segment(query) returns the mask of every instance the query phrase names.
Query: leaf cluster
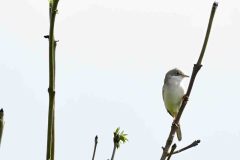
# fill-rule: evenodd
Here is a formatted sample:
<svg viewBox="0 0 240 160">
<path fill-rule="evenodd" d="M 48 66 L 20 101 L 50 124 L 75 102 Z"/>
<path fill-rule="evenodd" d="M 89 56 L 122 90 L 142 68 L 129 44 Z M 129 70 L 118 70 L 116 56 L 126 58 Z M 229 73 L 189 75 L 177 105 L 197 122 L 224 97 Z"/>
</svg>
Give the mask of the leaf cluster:
<svg viewBox="0 0 240 160">
<path fill-rule="evenodd" d="M 119 148 L 121 143 L 126 143 L 124 142 L 128 141 L 127 136 L 128 135 L 123 132 L 125 131 L 121 131 L 120 133 L 120 127 L 119 127 L 115 130 L 114 135 L 114 139 L 113 137 L 114 145 L 118 148 Z"/>
</svg>

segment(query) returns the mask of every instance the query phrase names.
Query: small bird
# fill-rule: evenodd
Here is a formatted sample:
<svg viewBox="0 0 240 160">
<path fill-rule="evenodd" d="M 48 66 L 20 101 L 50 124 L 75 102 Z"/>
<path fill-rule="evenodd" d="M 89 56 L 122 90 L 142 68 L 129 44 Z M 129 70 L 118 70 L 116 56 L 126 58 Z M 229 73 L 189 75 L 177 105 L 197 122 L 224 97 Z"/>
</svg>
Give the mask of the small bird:
<svg viewBox="0 0 240 160">
<path fill-rule="evenodd" d="M 164 100 L 165 107 L 170 115 L 175 119 L 179 110 L 179 109 L 181 106 L 184 95 L 185 94 L 184 91 L 183 87 L 181 85 L 182 80 L 186 77 L 190 77 L 186 75 L 182 72 L 182 71 L 176 68 L 167 72 L 165 76 L 164 83 L 162 90 L 163 102 Z M 176 132 L 178 140 L 181 141 L 182 137 L 181 129 L 179 124 L 177 124 L 178 126 L 178 128 Z"/>
</svg>

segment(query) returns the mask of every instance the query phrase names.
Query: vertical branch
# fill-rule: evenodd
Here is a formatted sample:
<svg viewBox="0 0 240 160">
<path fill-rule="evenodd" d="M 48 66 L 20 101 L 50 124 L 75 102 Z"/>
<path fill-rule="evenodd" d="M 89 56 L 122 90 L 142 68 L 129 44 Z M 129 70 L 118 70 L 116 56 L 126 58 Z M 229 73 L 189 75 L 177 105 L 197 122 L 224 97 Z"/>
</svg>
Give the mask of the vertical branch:
<svg viewBox="0 0 240 160">
<path fill-rule="evenodd" d="M 2 108 L 0 111 L 0 147 L 1 145 L 1 141 L 3 132 L 4 124 L 4 112 Z"/>
<path fill-rule="evenodd" d="M 96 159 L 95 158 L 96 151 L 98 140 L 98 136 L 96 135 L 95 137 L 94 150 L 92 158 L 92 160 Z"/>
<path fill-rule="evenodd" d="M 207 30 L 202 48 L 200 55 L 198 59 L 197 64 L 194 64 L 194 65 L 191 77 L 186 94 L 183 99 L 183 101 L 178 113 L 172 124 L 172 126 L 167 140 L 160 160 L 165 160 L 168 155 L 168 152 L 171 145 L 173 141 L 174 136 L 177 129 L 176 123 L 177 124 L 178 124 L 184 109 L 186 105 L 192 89 L 195 78 L 198 72 L 202 66 L 202 64 L 201 64 L 205 51 L 210 33 L 213 20 L 215 12 L 217 8 L 218 4 L 217 2 L 214 2 L 212 6 L 212 8 L 210 16 Z"/>
<path fill-rule="evenodd" d="M 49 10 L 50 20 L 50 24 L 49 37 L 48 35 L 49 41 L 49 86 L 48 90 L 49 96 L 49 104 L 48 123 L 47 143 L 47 152 L 46 159 L 49 160 L 54 160 L 54 156 L 55 138 L 55 93 L 55 54 L 56 42 L 54 38 L 54 29 L 55 19 L 57 12 L 57 7 L 59 0 L 50 0 L 49 3 Z"/>
</svg>

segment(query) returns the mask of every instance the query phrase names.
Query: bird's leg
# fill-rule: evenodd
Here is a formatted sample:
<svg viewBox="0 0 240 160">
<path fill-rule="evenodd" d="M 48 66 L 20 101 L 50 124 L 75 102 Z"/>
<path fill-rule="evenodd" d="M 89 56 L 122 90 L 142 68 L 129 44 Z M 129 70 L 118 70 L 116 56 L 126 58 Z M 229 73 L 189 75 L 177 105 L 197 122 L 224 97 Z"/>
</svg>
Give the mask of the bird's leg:
<svg viewBox="0 0 240 160">
<path fill-rule="evenodd" d="M 175 121 L 174 119 L 173 124 L 174 126 L 178 128 L 181 126 L 179 124 L 175 122 Z"/>
<path fill-rule="evenodd" d="M 177 117 L 174 117 L 173 121 L 173 125 L 178 128 L 181 126 L 179 124 L 175 122 L 175 118 Z"/>
</svg>

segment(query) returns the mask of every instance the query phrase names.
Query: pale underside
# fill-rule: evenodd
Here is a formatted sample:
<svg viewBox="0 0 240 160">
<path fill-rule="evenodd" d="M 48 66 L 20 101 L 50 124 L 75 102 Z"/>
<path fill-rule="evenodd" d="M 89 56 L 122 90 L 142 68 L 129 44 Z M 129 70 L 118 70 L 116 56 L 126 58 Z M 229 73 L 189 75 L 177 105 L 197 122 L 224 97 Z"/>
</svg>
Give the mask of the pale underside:
<svg viewBox="0 0 240 160">
<path fill-rule="evenodd" d="M 172 117 L 175 117 L 177 114 L 181 105 L 182 101 L 182 97 L 184 96 L 184 92 L 183 88 L 179 85 L 180 86 L 170 85 L 164 85 L 163 88 L 163 95 L 162 93 L 163 97 L 165 106 L 167 110 Z"/>
</svg>

